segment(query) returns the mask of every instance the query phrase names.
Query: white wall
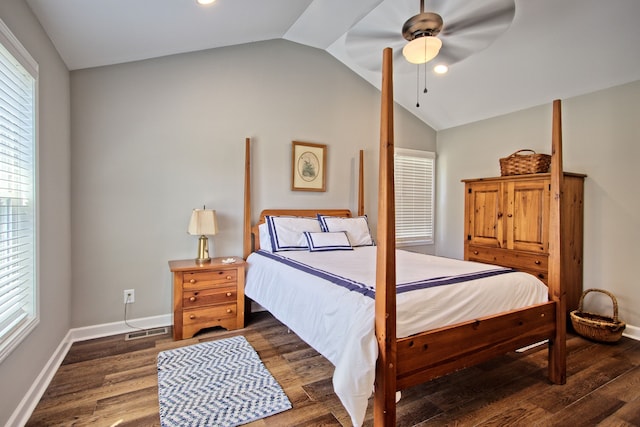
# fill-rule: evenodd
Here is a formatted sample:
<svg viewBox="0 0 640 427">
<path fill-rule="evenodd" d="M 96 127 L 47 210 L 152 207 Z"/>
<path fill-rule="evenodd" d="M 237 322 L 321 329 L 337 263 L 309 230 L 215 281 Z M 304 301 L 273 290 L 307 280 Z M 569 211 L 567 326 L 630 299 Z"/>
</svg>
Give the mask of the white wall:
<svg viewBox="0 0 640 427">
<path fill-rule="evenodd" d="M 640 327 L 640 295 L 636 267 L 640 237 L 640 199 L 637 188 L 640 181 L 640 127 L 638 123 L 638 112 L 640 104 L 640 81 L 562 101 L 563 146 L 564 170 L 586 174 L 585 186 L 584 287 L 610 290 L 618 300 L 621 319 L 629 325 Z M 462 179 L 500 175 L 498 159 L 522 148 L 531 148 L 539 152 L 550 153 L 551 139 L 551 99 L 548 104 L 499 117 L 439 132 L 438 136 L 437 253 L 444 256 L 463 258 L 463 215 L 464 199 Z M 605 299 L 595 304 L 594 310 L 611 315 L 611 303 Z"/>
<path fill-rule="evenodd" d="M 269 207 L 346 207 L 356 211 L 357 163 L 359 149 L 365 149 L 366 209 L 375 227 L 377 202 L 377 165 L 379 136 L 380 92 L 325 52 L 279 39 L 106 67 L 71 72 L 73 289 L 72 324 L 76 327 L 119 321 L 123 318 L 123 289 L 135 288 L 137 301 L 131 308 L 130 319 L 171 313 L 171 281 L 167 260 L 196 257 L 197 238 L 185 233 L 191 210 L 205 205 L 218 212 L 219 233 L 211 238 L 212 256 L 242 255 L 242 237 L 244 138 L 253 137 L 253 215 L 256 219 L 260 210 Z M 292 140 L 328 144 L 327 191 L 323 193 L 290 191 L 291 145 Z M 398 106 L 396 110 L 396 145 L 435 151 L 435 131 Z"/>
<path fill-rule="evenodd" d="M 70 224 L 70 128 L 69 73 L 43 30 L 23 0 L 1 0 L 0 5 L 0 17 L 39 64 L 39 126 L 38 131 L 39 145 L 38 182 L 39 204 L 39 278 L 40 324 L 0 365 L 0 425 L 5 425 L 25 394 L 60 343 L 70 328 L 71 273 Z"/>
</svg>

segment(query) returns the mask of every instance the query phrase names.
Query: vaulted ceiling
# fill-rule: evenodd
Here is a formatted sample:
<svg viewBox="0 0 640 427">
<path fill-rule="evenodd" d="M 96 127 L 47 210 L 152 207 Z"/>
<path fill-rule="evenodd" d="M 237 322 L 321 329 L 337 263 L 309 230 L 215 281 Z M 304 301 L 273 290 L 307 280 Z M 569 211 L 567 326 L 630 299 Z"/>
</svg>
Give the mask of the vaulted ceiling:
<svg viewBox="0 0 640 427">
<path fill-rule="evenodd" d="M 439 76 L 423 65 L 418 76 L 417 66 L 406 63 L 398 53 L 395 63 L 395 100 L 435 129 L 439 130 L 550 102 L 554 99 L 571 97 L 640 79 L 640 0 L 515 0 L 515 13 L 511 22 L 496 31 L 492 40 L 478 44 L 485 34 L 468 29 L 461 40 L 474 48 L 469 56 L 451 65 L 448 73 Z M 380 86 L 380 71 L 364 63 L 360 56 L 363 49 L 380 55 L 384 46 L 401 47 L 405 42 L 401 35 L 402 23 L 420 11 L 420 0 L 219 0 L 207 7 L 197 5 L 195 0 L 26 0 L 44 27 L 69 69 L 74 70 L 257 41 L 281 38 L 325 50 L 376 87 Z M 486 19 L 495 5 L 514 0 L 425 0 L 425 10 L 439 12 L 444 20 L 443 51 L 447 45 L 447 23 L 477 22 L 483 31 L 495 24 Z M 370 35 L 354 50 L 355 32 Z M 426 76 L 427 94 L 423 93 L 425 67 L 429 70 Z"/>
</svg>

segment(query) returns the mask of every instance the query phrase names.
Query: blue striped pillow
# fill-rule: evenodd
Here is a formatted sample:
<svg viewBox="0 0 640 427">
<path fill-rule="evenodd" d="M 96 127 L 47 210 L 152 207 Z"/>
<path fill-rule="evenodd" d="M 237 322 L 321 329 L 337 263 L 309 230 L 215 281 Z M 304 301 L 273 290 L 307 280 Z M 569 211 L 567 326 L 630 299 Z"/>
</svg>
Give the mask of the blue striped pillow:
<svg viewBox="0 0 640 427">
<path fill-rule="evenodd" d="M 308 245 L 303 232 L 307 231 L 312 232 L 321 232 L 319 221 L 315 218 L 286 216 L 266 216 L 265 218 L 268 228 L 270 236 L 272 251 L 301 250 L 308 250 Z"/>
<path fill-rule="evenodd" d="M 313 252 L 320 251 L 349 250 L 353 250 L 353 249 L 345 232 L 304 232 L 304 234 L 308 243 L 309 251 Z"/>
<path fill-rule="evenodd" d="M 351 218 L 329 216 L 318 214 L 317 216 L 323 231 L 328 232 L 346 232 L 350 242 L 353 247 L 364 246 L 372 246 L 375 244 L 372 237 L 369 229 L 367 215 Z"/>
</svg>

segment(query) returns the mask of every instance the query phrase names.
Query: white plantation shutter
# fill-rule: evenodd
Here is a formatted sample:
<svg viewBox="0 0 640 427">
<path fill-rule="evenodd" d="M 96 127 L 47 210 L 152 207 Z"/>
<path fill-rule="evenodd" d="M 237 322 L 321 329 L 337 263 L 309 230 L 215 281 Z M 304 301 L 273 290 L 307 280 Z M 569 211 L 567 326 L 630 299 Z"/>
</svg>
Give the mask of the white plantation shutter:
<svg viewBox="0 0 640 427">
<path fill-rule="evenodd" d="M 396 245 L 403 246 L 433 243 L 434 231 L 434 189 L 435 153 L 425 151 L 396 148 L 394 158 L 395 176 Z"/>
<path fill-rule="evenodd" d="M 0 361 L 37 324 L 36 283 L 35 192 L 35 125 L 37 65 L 0 20 Z"/>
</svg>

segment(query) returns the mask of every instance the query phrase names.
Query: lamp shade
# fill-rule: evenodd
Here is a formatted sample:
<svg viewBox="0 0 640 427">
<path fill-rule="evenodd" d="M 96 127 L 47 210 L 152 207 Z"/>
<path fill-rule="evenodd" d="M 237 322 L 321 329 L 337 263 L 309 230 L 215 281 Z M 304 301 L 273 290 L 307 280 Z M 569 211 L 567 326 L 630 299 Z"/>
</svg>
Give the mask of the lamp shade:
<svg viewBox="0 0 640 427">
<path fill-rule="evenodd" d="M 402 51 L 405 58 L 408 62 L 415 64 L 420 64 L 428 62 L 437 56 L 442 45 L 442 42 L 439 38 L 431 36 L 426 36 L 422 37 L 417 37 L 406 44 Z"/>
<path fill-rule="evenodd" d="M 199 209 L 193 209 L 188 228 L 188 233 L 191 235 L 215 235 L 217 232 L 217 222 L 215 210 Z"/>
</svg>

